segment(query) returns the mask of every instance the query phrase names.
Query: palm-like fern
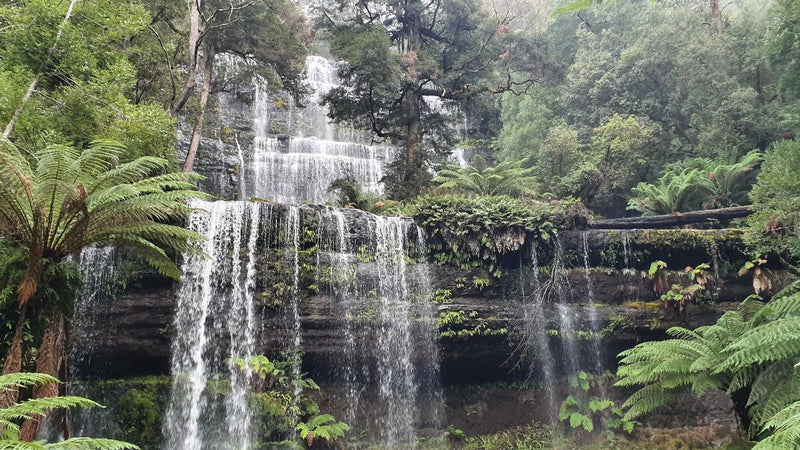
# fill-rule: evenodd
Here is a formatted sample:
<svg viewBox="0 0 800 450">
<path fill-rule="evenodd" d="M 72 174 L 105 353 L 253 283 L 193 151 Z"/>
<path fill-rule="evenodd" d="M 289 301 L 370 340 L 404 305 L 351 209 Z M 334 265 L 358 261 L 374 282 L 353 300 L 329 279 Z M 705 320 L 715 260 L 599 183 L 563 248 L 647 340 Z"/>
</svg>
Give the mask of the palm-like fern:
<svg viewBox="0 0 800 450">
<path fill-rule="evenodd" d="M 620 354 L 622 358 L 618 374 L 622 377 L 617 386 L 643 386 L 623 404 L 628 410 L 625 417 L 631 419 L 644 415 L 668 403 L 680 393 L 690 391 L 699 394 L 710 389 L 725 389 L 732 397 L 742 393 L 746 393 L 746 401 L 739 405 L 750 423 L 750 435 L 754 437 L 770 435 L 769 442 L 793 442 L 792 447 L 800 444 L 800 422 L 791 420 L 800 418 L 800 380 L 796 366 L 800 356 L 800 282 L 796 282 L 764 305 L 752 298 L 747 298 L 738 311 L 725 313 L 715 325 L 690 330 L 675 328 L 668 330 L 675 339 L 644 343 Z"/>
<path fill-rule="evenodd" d="M 82 397 L 72 396 L 32 399 L 0 409 L 0 428 L 4 429 L 0 433 L 0 449 L 72 449 L 115 450 L 138 449 L 135 445 L 115 440 L 80 437 L 68 439 L 61 442 L 49 444 L 42 441 L 38 442 L 20 442 L 20 421 L 42 418 L 50 409 L 68 409 L 78 407 L 82 408 L 101 407 L 96 402 Z M 45 374 L 35 373 L 13 373 L 0 376 L 0 391 L 7 391 L 22 388 L 54 383 L 58 383 L 57 379 Z"/>
<path fill-rule="evenodd" d="M 432 181 L 438 183 L 440 188 L 486 196 L 506 195 L 511 196 L 521 196 L 535 193 L 536 180 L 532 175 L 534 168 L 522 168 L 522 161 L 506 161 L 492 167 L 485 167 L 485 161 L 477 154 L 471 164 L 465 167 L 461 167 L 457 165 L 448 165 L 446 169 L 441 170 Z"/>
<path fill-rule="evenodd" d="M 185 204 L 187 199 L 206 196 L 194 190 L 192 183 L 199 175 L 183 173 L 168 173 L 168 160 L 151 157 L 143 157 L 124 164 L 116 163 L 124 149 L 120 144 L 110 141 L 96 141 L 83 151 L 65 145 L 50 145 L 37 151 L 29 158 L 8 141 L 1 141 L 0 149 L 0 235 L 27 251 L 26 269 L 16 289 L 20 312 L 11 348 L 4 363 L 3 373 L 19 372 L 21 368 L 22 331 L 26 318 L 29 300 L 37 293 L 47 262 L 58 265 L 66 256 L 79 254 L 82 248 L 89 245 L 114 245 L 143 260 L 163 274 L 175 278 L 180 278 L 180 270 L 167 254 L 167 250 L 181 253 L 199 251 L 192 243 L 202 239 L 199 234 L 171 224 L 183 220 L 193 209 Z M 71 309 L 46 301 L 34 306 L 40 314 L 46 316 L 46 323 L 37 359 L 37 371 L 53 375 L 59 373 L 65 323 L 65 312 Z M 52 383 L 34 387 L 34 397 L 54 397 L 58 392 Z M 24 440 L 34 440 L 39 425 L 37 421 L 27 421 L 22 430 Z M 15 392 L 0 392 L 0 407 L 10 405 L 16 397 Z"/>
<path fill-rule="evenodd" d="M 120 165 L 116 163 L 124 148 L 113 141 L 96 141 L 82 152 L 64 145 L 50 145 L 36 152 L 33 163 L 6 140 L 0 148 L 0 229 L 4 230 L 4 235 L 28 250 L 30 254 L 26 276 L 18 288 L 21 304 L 25 303 L 36 290 L 43 258 L 58 260 L 70 254 L 77 254 L 85 246 L 94 244 L 112 245 L 133 250 L 132 255 L 139 257 L 167 276 L 179 279 L 180 271 L 163 249 L 170 249 L 181 252 L 195 250 L 190 241 L 201 237 L 197 234 L 169 223 L 183 220 L 191 210 L 185 203 L 187 198 L 204 196 L 190 183 L 198 178 L 196 174 L 166 173 L 168 162 L 161 158 L 145 157 Z"/>
<path fill-rule="evenodd" d="M 759 151 L 752 151 L 744 156 L 740 161 L 732 164 L 724 164 L 705 159 L 700 160 L 704 174 L 704 184 L 709 196 L 703 207 L 708 208 L 722 208 L 746 203 L 748 199 L 748 194 L 755 180 L 755 170 L 760 164 L 763 159 L 763 153 Z"/>
<path fill-rule="evenodd" d="M 640 211 L 645 215 L 667 214 L 690 211 L 699 208 L 702 200 L 708 194 L 700 170 L 688 169 L 678 173 L 668 173 L 661 177 L 656 184 L 642 182 L 631 189 L 633 195 L 629 201 L 627 209 Z"/>
</svg>

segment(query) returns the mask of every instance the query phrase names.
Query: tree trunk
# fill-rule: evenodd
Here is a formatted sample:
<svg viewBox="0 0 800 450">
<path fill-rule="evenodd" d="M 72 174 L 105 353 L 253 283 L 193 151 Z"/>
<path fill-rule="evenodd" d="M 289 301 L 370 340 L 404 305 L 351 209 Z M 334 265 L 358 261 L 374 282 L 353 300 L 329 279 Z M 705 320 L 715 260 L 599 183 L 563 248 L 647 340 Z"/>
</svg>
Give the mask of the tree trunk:
<svg viewBox="0 0 800 450">
<path fill-rule="evenodd" d="M 742 431 L 745 436 L 748 436 L 751 421 L 749 416 L 747 404 L 751 391 L 752 387 L 747 387 L 731 394 L 731 398 L 738 421 Z"/>
<path fill-rule="evenodd" d="M 710 0 L 710 8 L 711 12 L 712 26 L 718 31 L 721 27 L 721 12 L 719 6 L 719 0 Z"/>
<path fill-rule="evenodd" d="M 36 372 L 50 375 L 56 378 L 59 377 L 61 365 L 63 364 L 66 338 L 65 319 L 61 312 L 54 308 L 48 313 L 44 334 L 37 358 Z M 35 440 L 46 416 L 35 419 L 26 420 L 23 424 L 20 435 L 21 440 L 29 442 Z M 58 396 L 58 385 L 54 383 L 38 385 L 33 389 L 33 398 L 53 397 Z"/>
<path fill-rule="evenodd" d="M 729 220 L 746 217 L 754 211 L 750 205 L 710 210 L 696 211 L 679 214 L 675 214 L 651 216 L 595 220 L 589 222 L 589 228 L 600 229 L 650 229 L 669 228 L 691 224 L 699 224 L 726 225 Z"/>
<path fill-rule="evenodd" d="M 406 140 L 405 144 L 406 160 L 405 174 L 406 182 L 410 184 L 412 193 L 418 193 L 421 186 L 416 186 L 415 180 L 424 163 L 422 155 L 421 106 L 422 97 L 420 93 L 419 82 L 419 77 L 416 66 L 420 44 L 421 23 L 419 16 L 416 12 L 412 12 L 407 19 L 406 23 L 407 29 L 407 44 L 405 60 L 405 76 L 408 87 L 406 94 L 405 108 L 406 118 Z"/>
<path fill-rule="evenodd" d="M 12 343 L 3 366 L 3 375 L 20 372 L 22 368 L 23 335 L 26 319 L 27 305 L 21 309 L 20 315 L 17 321 L 15 332 L 12 341 Z M 18 393 L 18 389 L 10 389 L 0 393 L 0 409 L 9 407 L 17 401 Z"/>
<path fill-rule="evenodd" d="M 181 92 L 172 101 L 169 106 L 169 113 L 174 116 L 179 112 L 188 100 L 192 93 L 196 84 L 197 72 L 197 59 L 200 48 L 200 19 L 199 2 L 202 0 L 187 0 L 189 16 L 188 51 L 187 64 L 187 77 Z"/>
<path fill-rule="evenodd" d="M 215 54 L 212 50 L 207 50 L 204 55 L 205 59 L 204 65 L 203 82 L 199 106 L 199 111 L 193 131 L 187 156 L 183 168 L 184 173 L 192 171 L 197 152 L 200 142 L 202 133 L 205 111 L 209 95 L 213 73 L 213 67 Z"/>
<path fill-rule="evenodd" d="M 71 0 L 66 14 L 59 28 L 54 42 L 48 51 L 47 57 L 27 89 L 21 100 L 20 104 L 13 114 L 11 119 L 5 128 L 2 137 L 8 139 L 25 105 L 29 100 L 38 84 L 45 66 L 50 60 L 59 42 L 65 27 L 71 16 L 75 6 L 80 0 Z"/>
</svg>

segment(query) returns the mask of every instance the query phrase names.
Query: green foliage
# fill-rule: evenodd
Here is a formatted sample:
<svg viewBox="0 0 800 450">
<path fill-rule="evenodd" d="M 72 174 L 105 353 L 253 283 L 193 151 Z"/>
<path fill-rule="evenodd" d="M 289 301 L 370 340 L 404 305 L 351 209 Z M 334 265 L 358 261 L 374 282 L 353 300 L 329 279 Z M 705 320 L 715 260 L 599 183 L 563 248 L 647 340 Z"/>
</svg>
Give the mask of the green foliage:
<svg viewBox="0 0 800 450">
<path fill-rule="evenodd" d="M 96 141 L 82 152 L 72 147 L 60 145 L 50 145 L 36 151 L 33 165 L 16 146 L 6 142 L 0 151 L 0 223 L 7 237 L 27 250 L 30 256 L 28 267 L 37 267 L 42 256 L 58 260 L 70 254 L 77 254 L 86 245 L 111 245 L 130 250 L 132 256 L 142 259 L 163 274 L 178 279 L 181 271 L 166 253 L 165 248 L 177 252 L 198 251 L 192 241 L 202 240 L 201 235 L 165 222 L 183 220 L 193 209 L 185 204 L 186 199 L 208 197 L 194 190 L 192 182 L 198 179 L 198 175 L 183 173 L 163 173 L 169 166 L 168 160 L 151 157 L 143 157 L 127 163 L 115 165 L 124 148 L 120 144 L 110 141 Z M 34 290 L 39 280 L 32 279 Z"/>
<path fill-rule="evenodd" d="M 539 424 L 533 424 L 511 428 L 495 434 L 470 437 L 466 437 L 466 444 L 465 448 L 477 450 L 526 450 L 551 447 L 554 432 L 546 426 Z"/>
<path fill-rule="evenodd" d="M 251 381 L 250 406 L 262 416 L 262 430 L 261 435 L 266 437 L 279 435 L 282 431 L 295 428 L 306 445 L 311 448 L 316 440 L 322 440 L 331 443 L 345 435 L 350 429 L 346 423 L 339 422 L 329 414 L 322 414 L 316 401 L 308 396 L 308 392 L 321 390 L 319 386 L 303 373 L 299 381 L 301 392 L 299 399 L 295 398 L 295 381 L 291 378 L 294 365 L 299 363 L 301 355 L 284 355 L 284 360 L 274 361 L 262 355 L 254 355 L 246 360 L 242 358 L 232 358 L 231 363 L 240 370 L 249 372 L 255 379 Z M 294 418 L 301 419 L 296 423 L 292 422 Z"/>
<path fill-rule="evenodd" d="M 555 226 L 561 223 L 568 227 L 568 222 L 586 220 L 582 212 L 570 209 L 570 205 L 564 201 L 547 203 L 531 200 L 524 200 L 503 196 L 492 196 L 466 197 L 450 195 L 427 195 L 417 199 L 412 206 L 414 220 L 427 230 L 431 244 L 430 249 L 436 263 L 454 265 L 465 269 L 484 268 L 493 276 L 498 277 L 502 274 L 499 262 L 502 255 L 518 251 L 525 242 L 527 233 L 540 236 L 547 241 L 555 232 Z M 574 213 L 578 218 L 569 215 Z"/>
<path fill-rule="evenodd" d="M 346 432 L 350 430 L 349 426 L 345 423 L 336 421 L 334 417 L 328 414 L 323 414 L 312 417 L 308 422 L 299 422 L 297 426 L 300 436 L 310 448 L 316 439 L 320 439 L 330 443 L 344 437 Z"/>
<path fill-rule="evenodd" d="M 752 246 L 756 252 L 763 254 L 776 253 L 795 262 L 800 261 L 800 140 L 777 142 L 767 151 L 757 181 L 750 196 L 756 212 L 748 218 L 748 228 L 745 241 Z"/>
<path fill-rule="evenodd" d="M 161 408 L 158 402 L 158 394 L 154 389 L 142 388 L 132 388 L 120 397 L 115 408 L 117 421 L 125 439 L 145 448 L 157 448 L 162 442 L 161 428 Z"/>
<path fill-rule="evenodd" d="M 363 192 L 358 182 L 351 177 L 339 179 L 333 181 L 328 188 L 326 192 L 334 192 L 337 196 L 337 202 L 339 206 L 359 209 L 367 211 L 371 211 L 378 200 L 378 198 Z"/>
<path fill-rule="evenodd" d="M 377 138 L 404 144 L 384 181 L 391 199 L 405 199 L 419 193 L 429 182 L 428 166 L 437 157 L 445 156 L 455 144 L 454 115 L 443 112 L 446 107 L 460 107 L 484 112 L 493 108 L 490 95 L 510 91 L 520 92 L 531 86 L 546 63 L 543 48 L 536 43 L 524 41 L 510 31 L 511 16 L 492 14 L 473 0 L 445 0 L 433 8 L 419 0 L 399 3 L 389 0 L 375 0 L 349 4 L 340 1 L 338 11 L 328 7 L 323 23 L 333 35 L 331 51 L 334 57 L 347 62 L 340 71 L 345 86 L 331 90 L 323 100 L 329 106 L 330 118 L 370 131 Z M 375 20 L 374 11 L 382 11 L 381 20 Z M 395 24 L 407 24 L 398 28 Z"/>
<path fill-rule="evenodd" d="M 738 2 L 722 8 L 721 26 L 709 26 L 708 9 L 693 9 L 680 2 L 614 2 L 614 8 L 587 8 L 601 1 L 578 0 L 556 9 L 559 13 L 581 10 L 580 15 L 559 15 L 542 33 L 569 67 L 530 92 L 530 97 L 503 98 L 503 128 L 497 140 L 501 160 L 529 160 L 543 189 L 562 197 L 571 195 L 582 199 L 591 210 L 606 216 L 623 216 L 630 189 L 640 183 L 651 183 L 652 197 L 672 198 L 650 208 L 644 203 L 639 209 L 652 215 L 655 208 L 667 213 L 743 204 L 759 158 L 746 152 L 764 148 L 779 136 L 790 137 L 799 131 L 800 92 L 795 60 L 798 8 L 794 1 L 778 0 L 773 11 L 752 2 Z M 684 178 L 699 177 L 704 187 L 700 200 L 684 180 L 657 179 L 671 164 L 674 175 Z M 692 167 L 685 162 L 689 156 L 708 164 Z M 685 196 L 694 200 L 677 200 Z"/>
<path fill-rule="evenodd" d="M 452 425 L 448 425 L 445 432 L 445 435 L 448 440 L 452 442 L 460 442 L 464 440 L 466 436 L 463 430 L 457 428 Z"/>
<path fill-rule="evenodd" d="M 702 208 L 710 209 L 733 206 L 748 203 L 747 195 L 753 182 L 755 170 L 763 158 L 762 152 L 754 151 L 747 154 L 738 162 L 731 164 L 718 163 L 706 158 L 698 158 L 682 162 L 679 166 L 691 166 L 680 171 L 668 170 L 659 178 L 657 184 L 641 183 L 631 189 L 632 196 L 628 203 L 628 209 L 639 210 L 645 215 L 668 214 L 698 210 Z"/>
<path fill-rule="evenodd" d="M 632 196 L 628 202 L 628 209 L 641 211 L 645 216 L 651 215 L 668 214 L 698 210 L 704 197 L 703 176 L 699 170 L 685 170 L 677 174 L 669 173 L 661 177 L 656 184 L 642 182 L 631 189 Z"/>
<path fill-rule="evenodd" d="M 486 163 L 480 155 L 476 155 L 473 159 L 471 164 L 465 167 L 450 165 L 445 169 L 440 171 L 432 181 L 439 184 L 439 188 L 467 194 L 482 196 L 499 196 L 504 195 L 515 197 L 529 195 L 535 192 L 535 182 L 532 176 L 533 168 L 523 168 L 521 161 L 506 161 L 492 167 L 486 167 Z"/>
<path fill-rule="evenodd" d="M 558 417 L 563 422 L 568 422 L 571 429 L 581 429 L 588 434 L 596 431 L 596 424 L 602 424 L 608 438 L 613 440 L 615 430 L 621 430 L 628 434 L 632 433 L 638 422 L 624 418 L 621 409 L 615 406 L 614 401 L 590 395 L 591 383 L 595 377 L 585 372 L 581 371 L 576 374 L 569 376 L 569 383 L 573 393 L 567 396 L 560 405 Z"/>
<path fill-rule="evenodd" d="M 480 317 L 477 311 L 472 311 L 468 312 L 461 310 L 457 311 L 449 311 L 441 312 L 436 320 L 436 324 L 442 339 L 467 339 L 471 337 L 507 336 L 509 332 L 508 328 L 503 326 L 497 318 L 493 317 L 484 318 Z"/>
<path fill-rule="evenodd" d="M 0 410 L 0 427 L 4 428 L 0 434 L 0 448 L 9 449 L 63 449 L 88 448 L 100 450 L 139 450 L 138 446 L 128 443 L 109 439 L 80 437 L 68 439 L 62 442 L 49 444 L 44 441 L 30 442 L 23 442 L 19 440 L 20 428 L 19 423 L 24 420 L 31 419 L 39 419 L 45 416 L 50 409 L 63 409 L 101 407 L 97 403 L 85 398 L 73 396 L 62 396 L 60 397 L 48 397 L 36 399 L 29 399 Z M 59 383 L 57 379 L 48 375 L 37 373 L 13 373 L 0 376 L 0 391 L 5 391 L 17 388 L 28 388 L 51 383 Z"/>
<path fill-rule="evenodd" d="M 797 382 L 795 363 L 800 355 L 800 299 L 795 282 L 791 287 L 776 295 L 764 305 L 755 298 L 749 298 L 743 302 L 739 310 L 726 312 L 715 325 L 699 327 L 694 330 L 673 327 L 667 331 L 672 338 L 664 341 L 642 343 L 620 354 L 621 359 L 618 374 L 621 378 L 617 386 L 643 386 L 622 405 L 627 411 L 624 417 L 629 420 L 642 416 L 668 403 L 682 392 L 692 392 L 698 395 L 708 390 L 721 389 L 731 394 L 740 417 L 750 424 L 749 435 L 754 438 L 763 437 L 774 428 L 779 436 L 773 439 L 793 439 L 792 426 L 783 420 L 793 414 L 793 406 L 800 398 L 800 386 Z M 736 393 L 744 393 L 746 400 L 737 400 Z"/>
<path fill-rule="evenodd" d="M 141 2 L 127 2 L 120 4 L 107 0 L 83 0 L 76 3 L 71 21 L 60 27 L 70 2 L 38 0 L 6 5 L 2 12 L 4 26 L 0 35 L 0 86 L 7 88 L 0 91 L 0 123 L 5 125 L 21 103 L 22 95 L 36 73 L 41 73 L 35 93 L 23 110 L 12 136 L 17 145 L 31 152 L 42 146 L 42 141 L 84 148 L 92 139 L 118 139 L 128 143 L 128 151 L 119 155 L 122 161 L 129 161 L 140 156 L 158 156 L 174 162 L 175 122 L 157 103 L 139 102 L 135 94 L 138 87 L 136 65 L 137 46 L 123 44 L 131 41 L 139 43 L 134 37 L 147 35 L 151 18 Z M 62 33 L 53 53 L 49 52 L 60 29 Z M 161 56 L 161 50 L 154 46 L 153 53 Z"/>
</svg>

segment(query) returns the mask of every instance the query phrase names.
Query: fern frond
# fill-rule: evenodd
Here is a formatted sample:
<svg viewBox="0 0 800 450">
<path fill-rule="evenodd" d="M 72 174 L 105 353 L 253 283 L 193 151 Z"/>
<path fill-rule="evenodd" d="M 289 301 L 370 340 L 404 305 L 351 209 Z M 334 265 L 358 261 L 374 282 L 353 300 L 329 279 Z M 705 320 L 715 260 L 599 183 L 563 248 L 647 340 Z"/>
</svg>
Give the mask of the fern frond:
<svg viewBox="0 0 800 450">
<path fill-rule="evenodd" d="M 59 380 L 49 375 L 40 373 L 15 373 L 0 375 L 0 391 L 7 391 L 9 390 L 53 383 L 58 383 Z"/>
</svg>

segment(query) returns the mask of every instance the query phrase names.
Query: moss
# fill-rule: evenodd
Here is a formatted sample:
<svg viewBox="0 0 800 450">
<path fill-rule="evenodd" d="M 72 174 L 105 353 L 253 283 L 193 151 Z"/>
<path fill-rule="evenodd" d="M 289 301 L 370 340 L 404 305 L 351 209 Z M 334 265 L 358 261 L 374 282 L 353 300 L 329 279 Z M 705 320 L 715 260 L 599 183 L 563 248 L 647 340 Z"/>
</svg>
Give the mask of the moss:
<svg viewBox="0 0 800 450">
<path fill-rule="evenodd" d="M 637 302 L 626 302 L 622 305 L 627 308 L 633 309 L 650 313 L 656 313 L 660 312 L 663 306 L 663 303 L 659 301 L 647 302 L 635 301 Z"/>
</svg>

